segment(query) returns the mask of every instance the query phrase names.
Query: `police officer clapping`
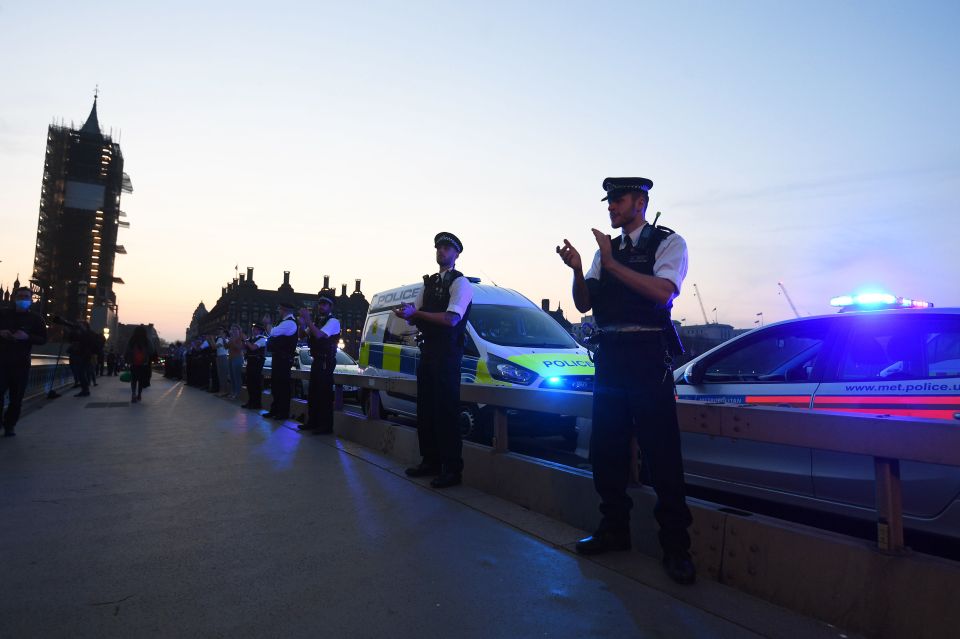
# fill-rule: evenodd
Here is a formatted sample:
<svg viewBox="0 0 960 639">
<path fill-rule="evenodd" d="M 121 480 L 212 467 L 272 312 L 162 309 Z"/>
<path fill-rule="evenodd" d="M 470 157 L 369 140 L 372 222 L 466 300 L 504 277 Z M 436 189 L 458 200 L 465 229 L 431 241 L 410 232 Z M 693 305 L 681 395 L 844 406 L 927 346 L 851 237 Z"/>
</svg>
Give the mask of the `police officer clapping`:
<svg viewBox="0 0 960 639">
<path fill-rule="evenodd" d="M 673 299 L 678 295 L 687 270 L 687 252 L 684 240 L 671 230 L 645 222 L 651 181 L 645 178 L 606 178 L 603 183 L 611 226 L 622 231 L 614 240 L 598 229 L 591 229 L 598 249 L 585 276 L 579 252 L 566 240 L 556 250 L 565 264 L 573 270 L 573 299 L 578 310 L 585 313 L 592 309 L 598 328 L 592 429 L 590 450 L 595 488 L 600 496 L 602 519 L 595 534 L 577 542 L 576 551 L 584 555 L 631 549 L 630 516 L 632 501 L 626 493 L 631 461 L 630 439 L 636 435 L 642 455 L 644 470 L 659 498 L 653 512 L 660 527 L 659 539 L 663 552 L 663 566 L 670 577 L 680 583 L 693 583 L 696 573 L 689 554 L 691 515 L 685 501 L 685 487 L 671 365 L 673 356 L 683 352 L 670 318 Z"/>
</svg>

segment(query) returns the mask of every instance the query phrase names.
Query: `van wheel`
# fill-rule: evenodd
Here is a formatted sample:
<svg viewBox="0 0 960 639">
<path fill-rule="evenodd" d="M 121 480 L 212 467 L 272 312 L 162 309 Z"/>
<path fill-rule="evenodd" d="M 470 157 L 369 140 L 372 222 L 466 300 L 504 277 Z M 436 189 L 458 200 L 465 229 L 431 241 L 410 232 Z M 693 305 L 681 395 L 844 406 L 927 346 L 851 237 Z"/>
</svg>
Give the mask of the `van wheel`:
<svg viewBox="0 0 960 639">
<path fill-rule="evenodd" d="M 474 441 L 480 441 L 481 437 L 481 421 L 479 413 L 476 407 L 468 405 L 461 405 L 458 416 L 458 425 L 461 437 L 464 439 Z"/>
</svg>

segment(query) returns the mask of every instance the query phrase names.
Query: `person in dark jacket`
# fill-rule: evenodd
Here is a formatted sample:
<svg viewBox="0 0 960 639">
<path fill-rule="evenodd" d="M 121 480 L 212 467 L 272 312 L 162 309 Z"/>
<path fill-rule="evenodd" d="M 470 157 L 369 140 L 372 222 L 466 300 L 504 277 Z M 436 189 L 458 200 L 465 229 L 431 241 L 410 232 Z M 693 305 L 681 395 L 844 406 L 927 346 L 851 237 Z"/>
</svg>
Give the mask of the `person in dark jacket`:
<svg viewBox="0 0 960 639">
<path fill-rule="evenodd" d="M 154 356 L 154 350 L 147 336 L 146 329 L 142 324 L 135 327 L 124 354 L 124 358 L 130 363 L 131 381 L 131 403 L 141 402 L 142 390 L 150 384 L 151 368 L 151 362 Z"/>
<path fill-rule="evenodd" d="M 2 420 L 5 438 L 15 436 L 15 427 L 20 415 L 23 396 L 28 382 L 32 347 L 46 343 L 47 337 L 46 326 L 41 316 L 30 310 L 32 295 L 29 288 L 21 287 L 14 292 L 14 308 L 0 310 L 0 409 L 9 392 L 9 400 L 2 416 Z"/>
</svg>

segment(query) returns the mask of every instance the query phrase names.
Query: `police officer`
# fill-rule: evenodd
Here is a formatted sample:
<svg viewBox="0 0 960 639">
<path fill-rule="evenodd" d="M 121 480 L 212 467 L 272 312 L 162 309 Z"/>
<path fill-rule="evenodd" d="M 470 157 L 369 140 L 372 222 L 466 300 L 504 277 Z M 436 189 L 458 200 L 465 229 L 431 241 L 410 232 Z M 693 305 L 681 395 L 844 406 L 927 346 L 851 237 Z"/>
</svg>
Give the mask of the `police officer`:
<svg viewBox="0 0 960 639">
<path fill-rule="evenodd" d="M 272 353 L 271 384 L 272 401 L 270 410 L 261 415 L 279 420 L 289 419 L 289 407 L 291 396 L 291 370 L 296 352 L 298 337 L 298 324 L 293 314 L 295 306 L 291 300 L 282 300 L 278 305 L 278 310 L 281 321 L 270 332 L 268 343 L 268 350 Z"/>
<path fill-rule="evenodd" d="M 334 400 L 333 375 L 336 364 L 337 345 L 340 337 L 340 322 L 332 315 L 333 299 L 321 294 L 318 300 L 316 321 L 311 315 L 308 308 L 300 308 L 300 323 L 309 345 L 312 358 L 308 394 L 308 422 L 302 426 L 300 430 L 311 430 L 315 434 L 333 433 L 333 404 Z"/>
<path fill-rule="evenodd" d="M 29 287 L 21 287 L 14 291 L 14 308 L 0 310 L 0 408 L 2 408 L 5 397 L 9 392 L 8 406 L 2 416 L 2 420 L 5 437 L 15 437 L 15 427 L 20 415 L 22 402 L 28 380 L 31 361 L 31 352 L 33 345 L 43 345 L 47 339 L 46 325 L 40 315 L 30 310 L 32 303 L 32 295 Z"/>
<path fill-rule="evenodd" d="M 258 410 L 262 408 L 261 402 L 263 386 L 262 370 L 264 365 L 267 342 L 267 337 L 261 324 L 254 324 L 251 337 L 243 343 L 246 354 L 246 378 L 248 394 L 247 404 L 242 405 L 242 408 Z"/>
<path fill-rule="evenodd" d="M 423 276 L 424 288 L 413 304 L 404 303 L 394 311 L 396 315 L 416 325 L 420 332 L 420 358 L 417 370 L 417 395 L 418 437 L 422 462 L 404 472 L 410 477 L 437 476 L 430 482 L 433 487 L 442 488 L 460 484 L 462 480 L 462 444 L 458 424 L 460 384 L 460 370 L 465 334 L 473 293 L 469 280 L 454 268 L 456 259 L 463 250 L 461 241 L 452 233 L 442 232 L 435 236 L 436 260 L 440 268 L 438 273 Z"/>
<path fill-rule="evenodd" d="M 583 275 L 581 256 L 567 240 L 557 250 L 565 264 L 573 270 L 573 297 L 577 309 L 584 313 L 592 309 L 598 329 L 591 451 L 595 487 L 601 499 L 602 520 L 595 534 L 579 541 L 575 547 L 581 555 L 631 549 L 629 519 L 632 502 L 626 492 L 630 472 L 632 435 L 637 435 L 645 471 L 659 499 L 653 511 L 660 527 L 659 539 L 663 552 L 663 566 L 670 577 L 679 583 L 693 583 L 696 571 L 689 556 L 691 515 L 685 501 L 685 489 L 671 367 L 672 357 L 683 350 L 670 319 L 672 301 L 678 294 L 687 269 L 686 242 L 673 231 L 647 223 L 645 218 L 652 181 L 645 178 L 606 178 L 603 183 L 612 227 L 621 229 L 621 236 L 613 240 L 597 229 L 592 230 L 599 248 L 587 273 Z"/>
</svg>

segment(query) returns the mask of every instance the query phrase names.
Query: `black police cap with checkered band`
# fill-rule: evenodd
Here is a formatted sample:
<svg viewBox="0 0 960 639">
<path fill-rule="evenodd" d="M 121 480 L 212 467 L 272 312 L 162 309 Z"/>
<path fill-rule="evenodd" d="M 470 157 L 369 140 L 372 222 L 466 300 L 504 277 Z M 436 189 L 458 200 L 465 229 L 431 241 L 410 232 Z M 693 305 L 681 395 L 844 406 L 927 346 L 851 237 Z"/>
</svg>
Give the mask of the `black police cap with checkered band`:
<svg viewBox="0 0 960 639">
<path fill-rule="evenodd" d="M 607 195 L 600 201 L 615 200 L 624 195 L 631 192 L 644 191 L 648 191 L 653 187 L 653 182 L 647 178 L 637 177 L 623 177 L 615 178 L 609 177 L 604 179 L 602 186 Z"/>
<path fill-rule="evenodd" d="M 448 232 L 441 232 L 436 235 L 434 239 L 435 248 L 442 243 L 451 245 L 456 249 L 458 253 L 463 253 L 463 246 L 461 241 L 454 235 Z"/>
</svg>

